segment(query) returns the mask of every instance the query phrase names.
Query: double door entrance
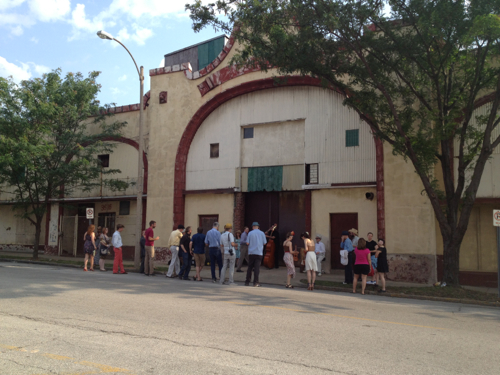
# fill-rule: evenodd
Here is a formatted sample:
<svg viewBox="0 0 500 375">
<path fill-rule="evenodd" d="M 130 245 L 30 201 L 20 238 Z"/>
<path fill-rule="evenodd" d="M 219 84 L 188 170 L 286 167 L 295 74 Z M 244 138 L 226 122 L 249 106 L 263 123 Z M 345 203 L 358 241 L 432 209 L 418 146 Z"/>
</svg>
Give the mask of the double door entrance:
<svg viewBox="0 0 500 375">
<path fill-rule="evenodd" d="M 343 269 L 344 267 L 340 261 L 340 252 L 341 234 L 343 231 L 347 231 L 352 228 L 358 228 L 358 213 L 331 213 L 330 216 L 331 252 L 331 269 Z"/>
</svg>

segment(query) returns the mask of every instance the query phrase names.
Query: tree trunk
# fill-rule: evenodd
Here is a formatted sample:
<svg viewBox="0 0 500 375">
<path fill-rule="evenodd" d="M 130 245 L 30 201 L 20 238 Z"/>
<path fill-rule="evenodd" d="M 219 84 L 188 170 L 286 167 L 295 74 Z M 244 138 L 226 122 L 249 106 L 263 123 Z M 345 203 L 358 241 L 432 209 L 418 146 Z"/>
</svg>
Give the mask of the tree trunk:
<svg viewBox="0 0 500 375">
<path fill-rule="evenodd" d="M 444 260 L 443 269 L 443 277 L 442 281 L 451 286 L 459 286 L 459 266 L 460 242 L 450 241 L 445 241 L 445 238 L 443 236 L 443 256 Z"/>
<path fill-rule="evenodd" d="M 37 219 L 36 221 L 35 228 L 36 228 L 35 235 L 35 240 L 33 248 L 33 260 L 38 260 L 38 249 L 40 241 L 41 233 L 41 220 Z"/>
</svg>

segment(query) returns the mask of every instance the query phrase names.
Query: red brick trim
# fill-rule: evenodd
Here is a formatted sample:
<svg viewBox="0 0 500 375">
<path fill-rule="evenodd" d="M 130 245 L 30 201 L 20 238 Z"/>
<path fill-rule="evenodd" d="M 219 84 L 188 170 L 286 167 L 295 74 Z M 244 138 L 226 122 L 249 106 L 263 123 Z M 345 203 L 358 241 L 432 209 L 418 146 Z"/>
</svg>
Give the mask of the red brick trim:
<svg viewBox="0 0 500 375">
<path fill-rule="evenodd" d="M 180 140 L 176 156 L 174 179 L 173 217 L 174 227 L 176 223 L 184 223 L 185 217 L 185 197 L 184 193 L 186 186 L 186 169 L 187 159 L 190 147 L 196 133 L 204 121 L 216 108 L 234 98 L 249 93 L 279 87 L 304 86 L 309 86 L 322 87 L 321 80 L 307 76 L 287 76 L 278 81 L 273 78 L 269 78 L 247 82 L 231 88 L 218 94 L 201 106 L 188 123 Z M 381 140 L 375 139 L 376 151 L 377 195 L 377 221 L 379 238 L 385 238 L 385 209 L 383 144 Z M 333 87 L 329 87 L 330 89 L 341 93 L 340 89 Z"/>
</svg>

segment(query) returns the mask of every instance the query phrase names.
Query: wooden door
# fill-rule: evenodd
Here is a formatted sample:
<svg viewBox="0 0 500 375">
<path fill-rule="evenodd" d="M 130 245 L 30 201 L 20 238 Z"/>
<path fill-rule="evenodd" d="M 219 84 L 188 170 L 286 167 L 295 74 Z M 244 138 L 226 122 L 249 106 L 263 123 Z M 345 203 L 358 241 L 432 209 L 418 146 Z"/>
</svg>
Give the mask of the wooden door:
<svg viewBox="0 0 500 375">
<path fill-rule="evenodd" d="M 213 224 L 214 222 L 218 222 L 218 215 L 214 214 L 216 215 L 199 215 L 199 227 L 203 227 L 203 234 L 205 234 L 210 230 L 213 228 Z M 191 233 L 197 233 L 197 231 L 193 229 Z M 218 227 L 221 228 L 221 227 L 222 226 Z"/>
<path fill-rule="evenodd" d="M 249 227 L 251 231 L 253 221 L 254 222 L 259 222 L 261 231 L 266 231 L 275 223 L 279 224 L 280 194 L 279 192 L 252 192 L 245 194 L 245 220 L 244 225 Z"/>
<path fill-rule="evenodd" d="M 297 192 L 280 192 L 280 201 L 278 229 L 280 234 L 281 244 L 285 241 L 287 232 L 295 231 L 295 235 L 292 241 L 293 246 L 297 246 L 299 248 L 304 246 L 304 242 L 300 237 L 301 233 L 305 232 L 306 223 L 305 216 L 305 191 L 301 191 Z"/>
<path fill-rule="evenodd" d="M 330 227 L 331 249 L 331 265 L 332 269 L 343 269 L 344 267 L 340 262 L 340 251 L 341 233 L 348 230 L 352 228 L 358 228 L 358 213 L 330 213 Z"/>
</svg>

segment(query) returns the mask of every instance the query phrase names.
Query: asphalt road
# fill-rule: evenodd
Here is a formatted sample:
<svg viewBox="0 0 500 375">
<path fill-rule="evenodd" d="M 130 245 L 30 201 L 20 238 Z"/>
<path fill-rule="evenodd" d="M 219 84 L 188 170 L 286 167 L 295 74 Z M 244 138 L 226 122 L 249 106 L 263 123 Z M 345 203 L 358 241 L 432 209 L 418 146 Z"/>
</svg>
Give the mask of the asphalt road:
<svg viewBox="0 0 500 375">
<path fill-rule="evenodd" d="M 110 272 L 85 272 L 70 268 L 0 263 L 0 374 L 237 374 L 498 374 L 500 366 L 500 309 L 445 303 L 409 300 L 270 287 L 223 286 L 209 282 L 180 281 L 159 276 L 147 277 L 138 274 L 114 275 Z"/>
</svg>

